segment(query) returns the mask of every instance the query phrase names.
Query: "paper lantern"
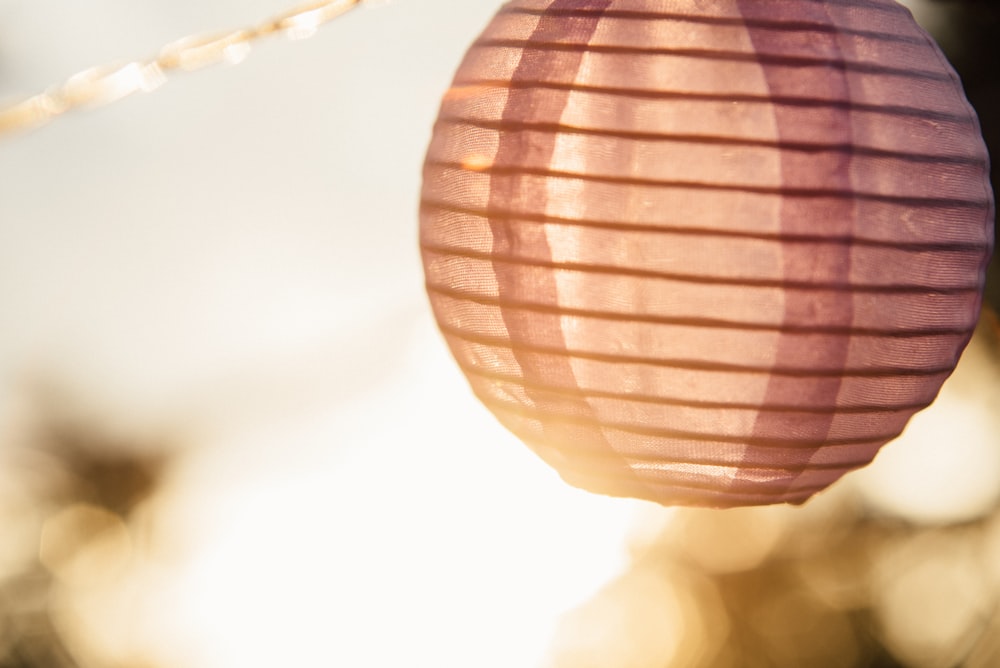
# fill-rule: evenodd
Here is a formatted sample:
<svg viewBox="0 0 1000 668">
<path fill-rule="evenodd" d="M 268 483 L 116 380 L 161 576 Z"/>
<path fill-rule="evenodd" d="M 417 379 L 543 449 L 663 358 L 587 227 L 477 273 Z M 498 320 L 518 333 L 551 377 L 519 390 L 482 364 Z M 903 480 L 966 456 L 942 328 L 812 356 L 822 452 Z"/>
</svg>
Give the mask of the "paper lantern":
<svg viewBox="0 0 1000 668">
<path fill-rule="evenodd" d="M 476 394 L 499 420 L 571 483 L 591 491 L 677 504 L 724 506 L 802 502 L 850 470 L 864 465 L 937 395 L 977 322 L 986 263 L 992 246 L 993 204 L 980 128 L 953 69 L 903 6 L 888 0 L 516 0 L 503 6 L 468 52 L 442 104 L 424 167 L 421 207 L 421 244 L 429 297 L 442 333 Z"/>
</svg>

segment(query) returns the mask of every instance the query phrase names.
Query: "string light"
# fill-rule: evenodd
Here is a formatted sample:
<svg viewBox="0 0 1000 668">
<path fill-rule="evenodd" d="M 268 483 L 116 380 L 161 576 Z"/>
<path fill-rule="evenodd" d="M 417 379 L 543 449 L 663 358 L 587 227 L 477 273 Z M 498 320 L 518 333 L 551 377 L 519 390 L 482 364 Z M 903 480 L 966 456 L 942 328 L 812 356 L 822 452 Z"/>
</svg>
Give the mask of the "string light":
<svg viewBox="0 0 1000 668">
<path fill-rule="evenodd" d="M 289 39 L 299 40 L 312 36 L 323 25 L 366 2 L 366 0 L 325 0 L 300 6 L 245 29 L 213 34 L 188 36 L 163 46 L 155 58 L 89 68 L 42 92 L 0 110 L 0 138 L 15 132 L 37 128 L 72 110 L 104 106 L 137 92 L 150 92 L 164 84 L 172 73 L 194 71 L 218 64 L 237 64 L 247 57 L 255 41 L 274 35 L 282 35 Z"/>
</svg>

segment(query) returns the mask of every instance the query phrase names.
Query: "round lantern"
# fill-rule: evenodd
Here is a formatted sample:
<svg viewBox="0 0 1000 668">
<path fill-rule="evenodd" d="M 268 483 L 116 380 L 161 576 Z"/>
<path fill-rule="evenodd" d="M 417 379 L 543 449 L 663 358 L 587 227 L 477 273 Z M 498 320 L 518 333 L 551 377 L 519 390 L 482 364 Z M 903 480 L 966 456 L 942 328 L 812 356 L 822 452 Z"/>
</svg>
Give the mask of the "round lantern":
<svg viewBox="0 0 1000 668">
<path fill-rule="evenodd" d="M 468 52 L 442 104 L 424 167 L 421 207 L 421 242 L 428 294 L 441 330 L 476 394 L 497 418 L 572 484 L 592 491 L 674 504 L 729 506 L 803 501 L 850 470 L 864 465 L 935 397 L 966 344 L 977 321 L 994 220 L 987 159 L 978 124 L 952 68 L 906 9 L 892 0 L 515 0 L 505 4 Z"/>
</svg>

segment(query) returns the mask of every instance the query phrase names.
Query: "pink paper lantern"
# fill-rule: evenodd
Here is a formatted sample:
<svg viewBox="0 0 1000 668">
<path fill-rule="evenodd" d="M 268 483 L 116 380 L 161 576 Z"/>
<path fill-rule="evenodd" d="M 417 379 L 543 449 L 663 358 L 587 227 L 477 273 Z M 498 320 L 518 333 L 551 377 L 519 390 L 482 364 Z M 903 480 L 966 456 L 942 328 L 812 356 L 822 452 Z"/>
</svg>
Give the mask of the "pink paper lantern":
<svg viewBox="0 0 1000 668">
<path fill-rule="evenodd" d="M 421 245 L 430 300 L 441 330 L 476 394 L 502 422 L 573 485 L 604 494 L 717 507 L 803 501 L 874 457 L 936 393 L 955 365 L 976 324 L 993 231 L 993 203 L 986 155 L 977 120 L 950 65 L 904 7 L 889 0 L 515 0 L 506 3 L 468 52 L 444 98 L 425 164 L 421 208 Z"/>
</svg>

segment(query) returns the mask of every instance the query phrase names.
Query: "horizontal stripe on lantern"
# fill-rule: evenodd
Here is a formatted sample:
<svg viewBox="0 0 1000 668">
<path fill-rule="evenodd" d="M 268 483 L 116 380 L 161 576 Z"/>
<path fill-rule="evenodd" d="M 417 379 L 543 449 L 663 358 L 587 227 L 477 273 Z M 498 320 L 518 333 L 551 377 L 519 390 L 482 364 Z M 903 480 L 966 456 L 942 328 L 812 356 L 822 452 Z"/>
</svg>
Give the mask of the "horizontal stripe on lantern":
<svg viewBox="0 0 1000 668">
<path fill-rule="evenodd" d="M 480 386 L 475 382 L 471 385 L 487 406 L 531 413 L 531 409 L 523 407 L 527 401 L 543 404 L 552 418 L 575 422 L 579 421 L 628 432 L 684 438 L 733 441 L 738 443 L 778 447 L 816 446 L 819 442 L 814 436 L 796 434 L 793 428 L 801 414 L 789 411 L 771 411 L 775 426 L 768 432 L 757 429 L 758 413 L 752 409 L 705 409 L 623 399 L 588 397 L 586 402 L 562 403 L 563 411 L 551 409 L 565 396 L 557 391 L 548 393 L 533 387 L 530 395 L 517 383 L 503 385 L 490 381 Z M 843 444 L 885 441 L 899 434 L 912 414 L 912 410 L 880 412 L 833 414 L 828 433 L 822 440 L 823 444 Z M 669 425 L 664 427 L 654 427 L 650 425 Z"/>
<path fill-rule="evenodd" d="M 872 293 L 878 295 L 894 294 L 925 295 L 978 294 L 977 286 L 883 285 L 871 285 L 833 282 L 823 282 L 823 276 L 817 276 L 811 280 L 799 279 L 792 272 L 788 278 L 762 276 L 758 278 L 743 275 L 740 270 L 746 271 L 746 267 L 729 268 L 716 274 L 708 273 L 716 263 L 710 260 L 713 250 L 730 250 L 734 244 L 716 244 L 699 250 L 696 245 L 692 245 L 693 252 L 686 262 L 677 262 L 678 268 L 698 269 L 699 273 L 685 273 L 670 270 L 678 256 L 649 259 L 652 268 L 644 268 L 644 255 L 638 250 L 633 251 L 633 263 L 616 265 L 595 263 L 575 258 L 567 259 L 575 249 L 567 248 L 565 254 L 551 260 L 531 257 L 526 249 L 522 255 L 504 253 L 476 251 L 424 243 L 425 250 L 443 255 L 510 265 L 516 265 L 582 272 L 715 285 L 814 291 L 818 302 L 821 293 L 849 292 L 853 294 Z M 776 252 L 773 260 L 781 262 L 781 254 Z M 810 242 L 795 244 L 814 246 L 818 244 Z M 593 235 L 582 240 L 588 242 L 598 235 Z M 886 265 L 896 264 L 890 256 Z M 750 257 L 748 263 L 757 262 L 758 258 Z M 919 256 L 914 256 L 915 264 L 920 265 Z M 691 267 L 692 260 L 701 264 L 696 267 Z M 808 275 L 808 268 L 802 267 L 802 271 Z M 905 264 L 904 257 L 897 264 Z M 766 256 L 758 260 L 763 264 Z M 550 239 L 558 234 L 549 234 Z"/>
<path fill-rule="evenodd" d="M 636 11 L 622 7 L 600 10 L 600 24 L 589 43 L 606 44 L 610 33 L 618 39 L 612 43 L 647 47 L 652 40 L 658 47 L 671 46 L 704 47 L 705 43 L 715 45 L 748 44 L 747 27 L 764 34 L 773 33 L 782 38 L 782 44 L 767 43 L 769 47 L 808 48 L 817 36 L 834 34 L 840 39 L 853 38 L 859 41 L 887 42 L 895 45 L 914 45 L 920 49 L 889 53 L 892 57 L 901 53 L 920 58 L 927 45 L 926 37 L 896 23 L 889 25 L 872 16 L 855 22 L 857 27 L 842 25 L 835 28 L 829 24 L 813 21 L 776 19 L 775 11 L 763 12 L 759 17 L 718 15 L 710 17 L 674 11 Z M 528 39 L 538 22 L 526 21 L 524 17 L 540 17 L 540 10 L 508 5 L 498 12 L 494 20 L 482 33 L 481 38 L 512 37 Z M 584 18 L 596 16 L 594 10 L 550 8 L 544 11 L 550 17 Z M 559 34 L 564 41 L 578 42 L 577 36 Z M 880 23 L 886 30 L 871 30 Z M 634 30 L 638 24 L 642 31 Z"/>
<path fill-rule="evenodd" d="M 491 181 L 496 182 L 506 176 L 520 179 L 525 176 L 600 183 L 630 187 L 673 188 L 718 191 L 737 191 L 755 194 L 776 195 L 783 197 L 816 198 L 828 197 L 856 201 L 872 201 L 903 204 L 909 206 L 941 206 L 945 207 L 985 209 L 990 205 L 986 199 L 967 198 L 920 194 L 889 194 L 866 190 L 853 191 L 828 186 L 794 185 L 757 185 L 750 183 L 730 183 L 679 179 L 671 180 L 630 176 L 609 176 L 591 173 L 564 171 L 554 167 L 547 168 L 526 166 L 518 167 L 485 166 L 472 170 L 491 176 Z M 448 169 L 467 169 L 466 165 L 461 162 L 427 161 L 427 166 Z"/>
<path fill-rule="evenodd" d="M 563 385 L 525 380 L 520 375 L 495 372 L 486 370 L 486 364 L 461 364 L 461 368 L 474 385 L 481 379 L 500 385 L 511 384 L 519 386 L 529 393 L 538 390 L 557 392 L 563 395 L 587 399 L 594 398 L 606 398 L 714 410 L 743 409 L 766 413 L 778 412 L 790 415 L 811 414 L 841 414 L 860 413 L 877 414 L 907 411 L 914 412 L 930 405 L 930 399 L 916 403 L 888 405 L 875 404 L 849 405 L 769 404 L 735 399 L 729 402 L 701 400 L 674 396 L 642 394 L 634 391 L 629 387 L 622 387 L 620 392 L 609 390 L 603 385 L 598 389 L 590 389 L 583 385 Z M 739 392 L 740 397 L 749 393 Z"/>
<path fill-rule="evenodd" d="M 963 108 L 952 103 L 925 108 L 919 105 L 925 98 L 909 101 L 911 105 L 900 105 L 898 99 L 886 104 L 868 104 L 855 100 L 835 98 L 830 99 L 766 94 L 716 94 L 687 91 L 652 91 L 623 87 L 595 87 L 582 85 L 523 81 L 516 84 L 494 79 L 481 79 L 452 89 L 446 97 L 439 119 L 486 123 L 497 119 L 511 92 L 530 89 L 535 95 L 544 91 L 556 96 L 569 94 L 574 103 L 555 117 L 540 116 L 532 111 L 507 111 L 503 122 L 563 123 L 569 127 L 598 131 L 602 130 L 714 141 L 725 140 L 734 142 L 775 141 L 773 118 L 775 110 L 796 110 L 798 117 L 795 126 L 783 128 L 781 141 L 790 143 L 792 147 L 822 144 L 830 110 L 850 111 L 852 115 L 852 146 L 860 150 L 940 154 L 979 163 L 986 161 L 984 146 L 969 135 L 972 123 Z M 933 132 L 928 132 L 928 121 L 935 122 Z M 894 141 L 909 137 L 909 142 Z"/>
<path fill-rule="evenodd" d="M 549 418 L 541 412 L 521 409 L 480 396 L 508 428 L 520 433 L 529 444 L 561 450 L 567 457 L 577 460 L 620 458 L 672 466 L 678 464 L 725 468 L 736 468 L 742 463 L 748 468 L 772 470 L 772 476 L 777 472 L 799 472 L 809 469 L 820 469 L 846 471 L 868 463 L 876 449 L 896 435 L 868 440 L 854 439 L 847 442 L 825 442 L 827 447 L 841 454 L 840 461 L 818 462 L 809 456 L 816 448 L 816 441 L 800 440 L 769 441 L 747 444 L 746 438 L 704 435 L 674 430 L 651 431 L 647 429 L 593 422 L 589 420 L 558 417 Z M 540 420 L 557 429 L 565 445 L 557 448 L 541 435 L 532 436 L 532 424 L 542 426 Z M 615 447 L 610 455 L 606 449 L 608 443 Z M 631 449 L 637 450 L 639 454 L 632 454 Z"/>
<path fill-rule="evenodd" d="M 422 246 L 434 252 L 507 262 L 567 268 L 578 268 L 604 273 L 623 273 L 637 276 L 764 287 L 813 288 L 879 293 L 945 293 L 978 292 L 979 286 L 970 275 L 978 268 L 982 257 L 982 248 L 952 249 L 916 249 L 861 246 L 847 248 L 850 265 L 849 273 L 844 277 L 839 269 L 830 277 L 810 266 L 784 267 L 781 260 L 789 251 L 820 254 L 839 251 L 846 245 L 839 241 L 774 239 L 674 233 L 669 228 L 654 231 L 599 228 L 582 229 L 578 226 L 524 220 L 513 217 L 502 219 L 511 227 L 532 226 L 540 229 L 558 252 L 532 247 L 523 247 L 504 252 L 493 252 L 490 230 L 491 218 L 469 215 L 462 220 L 462 238 L 454 239 L 451 234 L 426 233 L 421 240 Z M 741 263 L 736 265 L 727 258 L 740 257 Z M 900 283 L 899 276 L 906 276 L 910 283 Z"/>
<path fill-rule="evenodd" d="M 776 283 L 760 286 L 738 281 L 693 280 L 689 277 L 647 275 L 619 270 L 600 271 L 593 267 L 556 266 L 549 262 L 511 262 L 498 258 L 474 257 L 468 254 L 442 253 L 425 247 L 424 256 L 428 285 L 447 286 L 460 293 L 472 296 L 499 296 L 494 270 L 503 265 L 505 274 L 526 284 L 521 303 L 553 306 L 557 308 L 626 313 L 637 319 L 652 318 L 677 322 L 723 313 L 735 327 L 766 328 L 783 331 L 844 332 L 852 334 L 872 333 L 887 336 L 920 336 L 928 334 L 970 334 L 978 319 L 978 293 L 963 292 L 955 294 L 927 293 L 892 293 L 891 297 L 863 292 L 853 296 L 854 313 L 850 326 L 842 325 L 837 318 L 824 321 L 824 303 L 837 300 L 843 289 L 803 288 Z M 785 312 L 786 294 L 802 293 L 812 301 L 813 307 L 805 313 Z M 560 301 L 554 304 L 545 294 L 539 294 L 537 300 L 530 299 L 532 285 L 545 286 L 549 280 L 560 284 Z"/>
<path fill-rule="evenodd" d="M 810 447 L 799 443 L 767 441 L 756 444 L 747 444 L 741 439 L 716 440 L 698 436 L 686 437 L 679 432 L 668 436 L 601 427 L 598 431 L 580 421 L 567 420 L 559 424 L 560 441 L 558 445 L 548 444 L 549 448 L 561 450 L 579 457 L 595 460 L 611 457 L 623 457 L 639 462 L 643 461 L 725 467 L 733 467 L 743 463 L 752 468 L 780 471 L 800 471 L 809 466 L 831 470 L 855 468 L 874 453 L 881 443 L 877 440 L 849 443 L 832 444 L 812 456 L 807 464 L 802 462 L 801 454 Z M 545 446 L 544 439 L 532 440 L 542 425 L 530 412 L 498 404 L 497 415 L 503 422 L 520 422 L 529 429 L 525 437 L 532 445 Z"/>
<path fill-rule="evenodd" d="M 794 233 L 732 228 L 686 226 L 670 217 L 642 217 L 633 221 L 613 218 L 589 219 L 578 217 L 563 217 L 509 209 L 485 208 L 466 208 L 438 200 L 424 199 L 421 203 L 421 214 L 449 223 L 434 233 L 446 239 L 471 240 L 480 236 L 470 233 L 469 218 L 494 218 L 586 228 L 620 230 L 624 232 L 662 232 L 677 235 L 685 234 L 703 237 L 717 236 L 797 242 L 802 241 L 828 242 L 852 246 L 924 251 L 984 251 L 990 247 L 984 230 L 971 231 L 971 225 L 962 223 L 980 223 L 984 215 L 983 211 L 973 209 L 965 219 L 959 216 L 964 210 L 956 210 L 947 227 L 941 226 L 938 220 L 918 216 L 891 218 L 893 213 L 903 213 L 909 209 L 898 211 L 889 207 L 866 207 L 875 223 L 867 233 L 882 233 L 885 238 L 873 235 L 869 238 L 832 234 L 814 226 Z M 911 227 L 913 234 L 904 239 L 894 240 L 891 235 L 899 236 L 901 228 L 909 233 Z M 427 239 L 437 238 L 426 230 L 421 230 Z M 956 239 L 950 240 L 945 233 L 953 233 Z M 934 237 L 929 236 L 931 232 L 938 232 Z M 918 235 L 923 230 L 926 236 Z"/>
<path fill-rule="evenodd" d="M 862 145 L 857 143 L 825 143 L 817 141 L 814 134 L 808 139 L 799 141 L 783 138 L 779 140 L 731 135 L 712 135 L 692 133 L 645 132 L 631 129 L 577 126 L 560 123 L 529 122 L 517 120 L 494 121 L 443 114 L 438 119 L 439 130 L 449 132 L 448 126 L 456 126 L 451 131 L 455 136 L 440 137 L 450 143 L 437 150 L 446 162 L 451 152 L 460 147 L 462 155 L 491 155 L 496 150 L 497 134 L 517 132 L 534 133 L 540 138 L 545 134 L 621 140 L 617 147 L 628 147 L 630 143 L 640 143 L 647 152 L 656 149 L 690 149 L 690 145 L 704 145 L 709 150 L 725 147 L 733 154 L 732 148 L 744 149 L 803 152 L 812 155 L 826 153 L 849 154 L 853 157 L 865 159 L 881 159 L 880 166 L 892 166 L 894 160 L 906 163 L 974 166 L 981 168 L 987 163 L 986 156 L 977 156 L 955 150 L 955 142 L 948 141 L 949 137 L 965 134 L 957 131 L 941 137 L 942 149 L 947 152 L 931 154 Z M 465 145 L 459 141 L 459 137 L 473 143 Z M 817 122 L 822 122 L 822 113 L 817 112 Z M 810 137 L 808 130 L 803 130 L 803 136 Z M 731 109 L 731 103 L 723 105 Z"/>
<path fill-rule="evenodd" d="M 616 471 L 624 461 L 633 472 L 643 473 L 642 482 L 652 487 L 669 486 L 669 489 L 657 489 L 657 498 L 668 498 L 673 503 L 683 503 L 672 494 L 673 490 L 707 491 L 744 498 L 756 494 L 756 503 L 776 503 L 776 499 L 767 499 L 772 495 L 784 497 L 786 493 L 799 496 L 794 490 L 806 491 L 806 497 L 818 491 L 817 481 L 823 481 L 819 486 L 826 486 L 857 466 L 850 465 L 827 467 L 821 464 L 799 466 L 793 465 L 794 457 L 788 457 L 788 466 L 720 465 L 665 459 L 657 461 L 602 453 L 598 451 L 565 453 L 544 442 L 529 439 L 525 441 L 571 482 L 599 492 L 622 495 L 623 491 L 607 490 L 608 482 L 617 478 L 631 481 L 631 493 L 636 494 L 637 478 Z M 786 461 L 776 456 L 776 452 L 748 447 L 741 451 L 749 460 Z M 855 445 L 856 461 L 870 460 L 879 444 Z M 531 422 L 498 414 L 499 419 L 513 430 L 525 431 Z M 567 440 L 586 433 L 585 428 L 566 426 Z M 702 450 L 713 450 L 715 444 L 695 443 L 695 448 Z M 655 440 L 645 443 L 650 451 L 658 449 Z M 582 482 L 577 478 L 581 476 L 595 476 L 594 480 Z M 706 494 L 700 503 L 707 503 L 711 497 Z M 711 505 L 731 505 L 717 501 Z"/>
<path fill-rule="evenodd" d="M 956 361 L 949 356 L 968 334 L 964 333 L 913 337 L 890 337 L 871 335 L 816 333 L 797 333 L 725 328 L 710 328 L 671 323 L 640 321 L 629 318 L 609 318 L 600 314 L 574 313 L 552 308 L 520 308 L 507 304 L 502 310 L 497 300 L 462 298 L 456 293 L 429 286 L 441 308 L 441 325 L 445 330 L 459 333 L 468 332 L 487 338 L 506 337 L 503 317 L 510 312 L 526 318 L 534 313 L 540 324 L 557 317 L 550 327 L 539 327 L 526 334 L 520 344 L 544 347 L 571 347 L 574 332 L 602 331 L 601 338 L 585 338 L 578 346 L 579 352 L 586 354 L 629 357 L 640 351 L 647 357 L 654 360 L 685 359 L 695 363 L 713 362 L 750 368 L 772 369 L 777 364 L 773 352 L 779 337 L 786 337 L 806 352 L 789 364 L 789 368 L 803 371 L 812 370 L 839 373 L 841 369 L 860 371 L 895 368 L 917 372 L 948 366 Z M 831 359 L 826 350 L 846 348 L 846 356 Z"/>
<path fill-rule="evenodd" d="M 891 0 L 734 0 L 706 3 L 664 3 L 651 0 L 513 0 L 505 4 L 468 51 L 441 106 L 424 166 L 420 243 L 428 295 L 442 334 L 476 394 L 506 426 L 571 483 L 598 492 L 676 503 L 722 506 L 802 501 L 870 459 L 936 396 L 977 321 L 985 266 L 994 239 L 987 159 L 976 119 L 952 70 L 906 9 Z"/>
<path fill-rule="evenodd" d="M 716 429 L 710 431 L 686 430 L 682 428 L 644 424 L 634 424 L 624 420 L 612 422 L 582 415 L 564 414 L 552 411 L 549 404 L 544 410 L 498 399 L 490 395 L 476 394 L 495 413 L 509 413 L 542 419 L 554 425 L 572 425 L 598 429 L 605 435 L 616 433 L 620 436 L 638 435 L 656 438 L 698 441 L 705 443 L 731 443 L 743 446 L 755 446 L 765 448 L 801 449 L 805 450 L 830 445 L 866 445 L 882 444 L 899 435 L 899 429 L 876 435 L 845 436 L 838 438 L 818 438 L 808 433 L 785 432 L 779 438 L 771 434 L 748 436 L 743 433 L 724 433 L 724 425 L 716 425 Z"/>
<path fill-rule="evenodd" d="M 544 213 L 555 217 L 582 218 L 612 222 L 656 222 L 666 216 L 683 224 L 721 230 L 731 227 L 737 232 L 777 232 L 823 234 L 823 229 L 807 218 L 789 220 L 787 226 L 779 228 L 774 221 L 778 207 L 799 205 L 805 208 L 829 208 L 841 203 L 844 198 L 828 195 L 767 192 L 761 190 L 640 185 L 593 180 L 586 183 L 588 199 L 580 200 L 581 179 L 523 175 L 519 178 L 525 191 L 543 188 L 550 194 L 541 212 L 536 201 L 516 197 L 505 203 L 505 209 L 520 213 Z M 880 198 L 854 203 L 872 222 L 872 229 L 867 231 L 874 239 L 908 235 L 911 229 L 915 238 L 972 241 L 985 251 L 992 243 L 983 222 L 992 215 L 987 201 L 941 202 L 929 197 L 914 208 L 912 200 Z M 424 201 L 439 202 L 466 209 L 481 209 L 488 205 L 482 200 L 495 180 L 490 174 L 435 164 L 425 166 L 424 177 L 440 184 L 433 193 L 428 193 Z M 623 212 L 622 201 L 636 201 L 642 204 Z M 843 229 L 830 228 L 828 233 L 836 238 L 844 235 Z M 963 223 L 972 230 L 962 230 Z"/>
<path fill-rule="evenodd" d="M 569 77 L 568 68 L 538 69 L 538 78 L 519 80 L 522 86 L 543 83 L 613 89 L 627 80 L 633 89 L 644 91 L 672 90 L 699 94 L 760 95 L 772 94 L 760 77 L 760 62 L 736 61 L 725 63 L 730 73 L 723 87 L 715 74 L 718 67 L 718 61 L 691 55 L 617 53 L 563 50 L 558 53 L 568 62 L 582 57 L 580 73 Z M 850 89 L 870 89 L 875 92 L 865 97 L 868 104 L 893 104 L 912 97 L 913 86 L 918 85 L 931 100 L 953 91 L 954 80 L 944 77 L 932 78 L 890 72 L 878 73 L 844 71 L 845 85 Z M 456 85 L 468 85 L 483 81 L 510 80 L 522 60 L 523 49 L 513 46 L 476 45 L 469 52 L 475 56 L 459 72 Z M 832 71 L 842 72 L 842 67 L 817 63 L 810 65 L 773 65 L 774 75 L 782 80 L 781 88 L 772 92 L 777 95 L 791 95 L 794 90 L 811 90 L 810 80 L 827 78 Z M 807 98 L 815 100 L 844 100 L 840 92 L 818 88 Z M 948 111 L 953 105 L 941 103 L 934 111 Z M 531 51 L 525 57 L 537 52 Z"/>
<path fill-rule="evenodd" d="M 851 156 L 851 176 L 876 194 L 899 197 L 917 197 L 934 187 L 939 197 L 961 197 L 967 190 L 967 182 L 983 169 L 984 160 L 873 149 L 867 150 L 850 145 L 821 146 L 816 143 L 793 147 L 777 142 L 738 143 L 721 138 L 697 138 L 666 135 L 642 135 L 605 131 L 579 130 L 565 126 L 543 127 L 506 122 L 474 124 L 444 121 L 449 127 L 440 128 L 439 138 L 443 145 L 431 147 L 441 164 L 494 173 L 501 169 L 547 170 L 596 178 L 641 177 L 646 182 L 683 180 L 708 182 L 721 186 L 777 188 L 781 186 L 781 163 L 794 170 L 796 160 L 803 164 L 801 171 L 809 176 L 806 166 L 826 153 Z M 526 143 L 554 141 L 554 154 L 514 164 L 499 158 L 486 159 L 495 154 L 501 137 L 516 137 Z M 930 163 L 939 166 L 933 174 L 916 172 L 911 180 L 884 179 L 884 175 L 909 167 L 911 163 Z M 830 177 L 816 172 L 798 186 L 822 190 Z M 470 166 L 463 162 L 471 151 L 484 157 L 484 162 Z"/>
<path fill-rule="evenodd" d="M 769 53 L 765 51 L 754 51 L 750 43 L 745 43 L 745 48 L 734 50 L 659 46 L 655 48 L 613 44 L 602 44 L 593 39 L 588 42 L 557 41 L 547 42 L 539 40 L 493 39 L 482 38 L 473 44 L 473 48 L 492 48 L 562 52 L 646 57 L 665 56 L 696 59 L 700 62 L 717 60 L 735 63 L 750 63 L 791 68 L 831 68 L 845 72 L 882 75 L 942 82 L 952 82 L 951 75 L 939 71 L 915 69 L 901 66 L 909 59 L 900 59 L 899 67 L 883 62 L 860 62 L 812 55 L 808 56 L 789 53 Z M 891 54 L 902 55 L 894 51 L 887 51 Z"/>
<path fill-rule="evenodd" d="M 682 368 L 629 363 L 618 360 L 580 358 L 573 360 L 574 383 L 588 396 L 587 388 L 599 388 L 599 392 L 627 395 L 644 387 L 653 387 L 671 401 L 715 404 L 719 403 L 740 404 L 756 401 L 761 406 L 770 380 L 769 374 L 718 370 Z M 884 376 L 857 376 L 842 378 L 834 406 L 885 408 L 889 410 L 912 405 L 927 405 L 936 395 L 936 390 L 927 389 L 932 381 L 942 382 L 950 374 L 943 372 L 929 376 L 908 375 L 892 377 L 892 383 L 886 382 Z M 548 365 L 555 369 L 566 362 L 563 357 L 522 351 L 517 353 L 509 346 L 488 345 L 453 336 L 446 337 L 456 356 L 461 353 L 465 368 L 481 369 L 493 375 L 512 377 L 520 375 L 523 360 L 544 369 Z M 814 398 L 811 391 L 817 378 L 805 376 L 787 379 L 788 395 L 779 399 L 770 399 L 776 406 L 818 408 L 831 406 L 831 402 Z M 525 387 L 545 386 L 543 381 L 525 381 Z M 550 382 L 559 376 L 551 374 L 544 378 Z"/>
<path fill-rule="evenodd" d="M 904 376 L 938 376 L 951 370 L 953 365 L 941 365 L 933 367 L 919 366 L 885 367 L 867 366 L 855 368 L 828 368 L 822 365 L 808 366 L 788 366 L 727 363 L 719 360 L 708 361 L 686 358 L 597 352 L 579 348 L 549 346 L 532 342 L 520 342 L 507 346 L 513 351 L 560 357 L 617 363 L 656 366 L 678 369 L 717 371 L 752 374 L 764 374 L 777 377 L 784 376 L 815 379 L 829 377 L 841 379 L 851 377 L 863 377 L 884 378 Z M 445 334 L 474 344 L 506 346 L 506 338 L 477 334 L 446 326 L 442 322 L 441 329 Z"/>
<path fill-rule="evenodd" d="M 678 19 L 688 23 L 701 23 L 713 25 L 742 25 L 748 28 L 786 28 L 791 31 L 808 30 L 825 33 L 851 33 L 877 25 L 884 30 L 906 34 L 914 33 L 914 24 L 900 21 L 899 18 L 910 18 L 909 12 L 897 3 L 889 1 L 860 3 L 855 0 L 817 2 L 813 0 L 801 0 L 806 4 L 822 4 L 825 11 L 837 15 L 836 23 L 804 19 L 803 14 L 789 11 L 788 0 L 758 0 L 751 5 L 738 5 L 734 3 L 720 3 L 712 8 L 712 14 L 664 9 L 662 5 L 617 3 L 614 7 L 588 7 L 579 2 L 577 7 L 553 6 L 552 0 L 521 0 L 507 3 L 498 11 L 498 15 L 515 14 L 538 17 L 544 16 L 562 18 L 572 17 L 627 18 L 652 20 L 666 18 Z M 837 11 L 838 6 L 848 11 Z"/>
</svg>

